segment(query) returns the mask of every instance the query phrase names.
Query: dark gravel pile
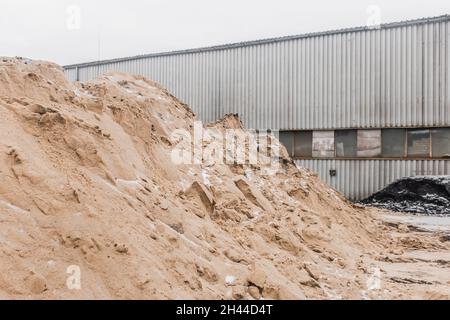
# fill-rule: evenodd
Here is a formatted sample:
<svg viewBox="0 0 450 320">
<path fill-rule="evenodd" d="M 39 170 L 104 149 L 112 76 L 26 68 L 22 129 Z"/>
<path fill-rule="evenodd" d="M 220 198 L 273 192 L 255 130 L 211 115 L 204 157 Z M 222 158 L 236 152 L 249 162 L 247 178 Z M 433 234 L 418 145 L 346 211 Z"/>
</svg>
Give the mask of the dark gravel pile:
<svg viewBox="0 0 450 320">
<path fill-rule="evenodd" d="M 450 176 L 423 176 L 415 177 L 403 178 L 394 182 L 379 192 L 360 202 L 366 205 L 388 209 L 393 211 L 402 212 L 436 215 L 441 215 L 450 214 Z"/>
</svg>

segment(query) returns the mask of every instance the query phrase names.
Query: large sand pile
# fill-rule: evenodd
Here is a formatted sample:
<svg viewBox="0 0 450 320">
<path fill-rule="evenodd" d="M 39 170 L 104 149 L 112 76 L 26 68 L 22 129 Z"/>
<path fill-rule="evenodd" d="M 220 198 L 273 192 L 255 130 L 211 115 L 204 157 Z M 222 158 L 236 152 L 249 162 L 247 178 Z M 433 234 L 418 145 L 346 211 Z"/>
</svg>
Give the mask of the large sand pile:
<svg viewBox="0 0 450 320">
<path fill-rule="evenodd" d="M 353 206 L 309 171 L 297 168 L 288 157 L 282 156 L 281 167 L 277 172 L 264 169 L 264 165 L 229 165 L 225 164 L 175 165 L 171 159 L 171 153 L 176 143 L 172 134 L 177 128 L 193 132 L 195 118 L 190 109 L 154 82 L 138 77 L 122 74 L 108 74 L 91 83 L 77 84 L 68 82 L 59 66 L 44 62 L 3 58 L 0 65 L 0 298 L 83 298 L 158 299 L 204 298 L 219 299 L 364 298 L 428 296 L 430 286 L 421 291 L 423 283 L 405 283 L 392 277 L 379 288 L 373 278 L 380 277 L 376 271 L 389 251 L 415 247 L 448 250 L 446 242 L 436 244 L 413 235 L 397 237 L 397 226 L 385 226 L 372 215 L 376 210 Z M 229 117 L 209 127 L 221 130 L 232 127 L 244 132 L 237 118 Z M 78 266 L 81 273 L 81 290 L 66 285 L 68 278 Z M 442 292 L 448 283 L 434 283 L 431 293 Z M 381 277 L 390 277 L 381 265 Z"/>
</svg>

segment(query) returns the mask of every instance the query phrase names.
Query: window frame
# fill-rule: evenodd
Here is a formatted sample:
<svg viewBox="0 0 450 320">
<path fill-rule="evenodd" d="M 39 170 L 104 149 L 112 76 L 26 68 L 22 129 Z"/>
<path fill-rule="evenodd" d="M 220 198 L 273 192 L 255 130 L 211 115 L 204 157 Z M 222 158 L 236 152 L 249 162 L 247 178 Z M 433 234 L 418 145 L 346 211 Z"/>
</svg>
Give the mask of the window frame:
<svg viewBox="0 0 450 320">
<path fill-rule="evenodd" d="M 450 129 L 450 124 L 449 126 L 429 127 L 395 127 L 373 128 L 347 128 L 331 130 L 330 129 L 308 130 L 279 130 L 279 132 L 291 132 L 293 136 L 292 149 L 292 154 L 289 155 L 295 160 L 450 160 L 450 157 L 443 156 L 439 157 L 433 155 L 433 130 L 440 129 Z M 336 131 L 341 131 L 344 130 L 381 130 L 381 155 L 376 157 L 337 157 L 336 150 L 336 138 L 334 138 L 334 156 L 326 156 L 322 157 L 314 156 L 314 132 L 327 132 L 334 131 L 334 137 L 336 137 Z M 403 156 L 391 157 L 384 157 L 382 152 L 383 150 L 383 130 L 392 130 L 395 129 L 403 130 L 405 135 L 404 143 Z M 422 130 L 429 130 L 429 136 L 430 150 L 428 156 L 408 156 L 408 130 Z M 295 142 L 295 132 L 312 132 L 311 148 L 312 152 L 312 157 L 294 156 Z"/>
<path fill-rule="evenodd" d="M 431 157 L 432 157 L 432 146 L 431 129 L 429 128 L 413 128 L 407 130 L 407 141 L 406 139 L 407 147 L 407 156 L 408 160 L 410 158 L 427 159 Z M 428 143 L 428 156 L 424 155 L 426 154 L 421 155 L 409 156 L 410 152 L 409 147 L 410 149 L 409 141 L 410 143 L 409 139 L 410 133 L 414 131 L 428 131 L 428 139 L 427 137 Z"/>
<path fill-rule="evenodd" d="M 382 128 L 381 131 L 381 159 L 385 159 L 390 160 L 395 159 L 393 160 L 402 159 L 408 159 L 408 128 Z M 404 135 L 403 156 L 389 156 L 387 157 L 383 156 L 383 145 L 384 141 L 383 137 L 383 131 L 385 131 L 386 130 L 402 130 Z"/>
<path fill-rule="evenodd" d="M 383 141 L 383 129 L 374 129 L 370 128 L 372 129 L 357 129 L 357 157 L 359 159 L 373 159 L 382 157 Z M 360 131 L 379 131 L 380 136 L 379 137 L 379 149 L 380 147 L 379 155 L 377 156 L 359 156 L 358 154 L 360 151 L 363 152 L 360 149 L 360 142 L 359 138 L 360 134 Z"/>
<path fill-rule="evenodd" d="M 312 159 L 325 159 L 336 158 L 336 149 L 335 134 L 334 130 L 311 130 L 313 131 L 312 136 Z M 326 132 L 331 133 L 330 136 L 332 136 L 333 142 L 332 141 L 333 149 L 334 150 L 316 150 L 314 149 L 314 145 L 315 139 L 314 134 L 315 132 L 319 132 L 323 133 Z M 326 156 L 314 156 L 314 152 L 320 151 L 329 152 L 333 154 L 333 156 L 332 157 Z"/>
<path fill-rule="evenodd" d="M 295 130 L 293 136 L 293 153 L 292 157 L 295 158 L 309 158 L 313 156 L 313 131 L 311 130 Z M 310 137 L 307 138 L 310 140 L 310 155 L 308 156 L 296 156 L 297 140 L 301 134 L 306 134 Z M 302 140 L 301 138 L 300 141 Z"/>
<path fill-rule="evenodd" d="M 341 130 L 334 130 L 334 148 L 335 158 L 338 159 L 355 158 L 359 158 L 357 157 L 358 149 L 358 129 L 345 129 Z M 337 148 L 338 142 L 337 144 L 338 133 L 341 132 L 346 132 L 354 134 L 355 142 L 354 148 L 355 150 L 355 156 L 338 156 L 338 152 Z M 345 145 L 344 148 L 343 152 L 345 153 Z"/>
<path fill-rule="evenodd" d="M 450 160 L 450 156 L 449 155 L 439 156 L 441 157 L 435 156 L 434 155 L 434 145 L 433 138 L 436 133 L 437 130 L 443 130 L 450 131 L 450 127 L 437 127 L 433 128 L 429 128 L 430 132 L 430 149 L 431 157 L 438 159 Z M 450 139 L 450 136 L 449 137 Z M 449 153 L 450 155 L 450 152 Z"/>
</svg>

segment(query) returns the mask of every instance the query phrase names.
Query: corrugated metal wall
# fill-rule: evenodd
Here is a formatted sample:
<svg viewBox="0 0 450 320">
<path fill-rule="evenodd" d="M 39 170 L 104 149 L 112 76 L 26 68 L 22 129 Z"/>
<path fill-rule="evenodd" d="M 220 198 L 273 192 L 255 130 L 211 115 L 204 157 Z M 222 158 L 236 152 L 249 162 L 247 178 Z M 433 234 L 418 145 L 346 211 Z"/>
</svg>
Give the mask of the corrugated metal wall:
<svg viewBox="0 0 450 320">
<path fill-rule="evenodd" d="M 140 74 L 159 82 L 188 104 L 206 121 L 212 121 L 227 113 L 233 112 L 241 115 L 246 126 L 259 129 L 321 129 L 448 125 L 450 115 L 450 82 L 448 77 L 450 68 L 450 23 L 448 18 L 426 23 L 409 23 L 392 28 L 326 34 L 261 44 L 227 48 L 209 51 L 205 50 L 183 54 L 166 54 L 114 62 L 79 66 L 78 79 L 84 81 L 111 70 Z M 68 67 L 67 74 L 70 79 L 76 80 L 77 71 Z"/>
<path fill-rule="evenodd" d="M 104 62 L 70 66 L 65 69 L 70 80 L 86 81 L 108 71 L 119 71 L 143 75 L 160 83 L 185 102 L 206 122 L 213 121 L 228 113 L 239 113 L 247 128 L 292 130 L 358 128 L 450 126 L 450 16 L 386 25 L 380 29 L 370 30 L 362 28 L 269 40 L 182 52 L 151 55 Z M 414 174 L 417 165 L 432 167 L 435 174 L 450 174 L 448 161 L 317 160 L 300 161 L 300 164 L 319 172 L 325 180 L 349 197 L 358 199 L 380 189 L 395 178 Z M 328 169 L 337 165 L 338 177 L 330 179 Z"/>
<path fill-rule="evenodd" d="M 380 190 L 392 182 L 402 177 L 422 175 L 450 175 L 450 161 L 444 160 L 296 160 L 296 165 L 308 168 L 318 173 L 321 179 L 353 200 L 361 200 Z M 337 175 L 333 177 L 330 174 L 330 170 L 337 170 Z"/>
<path fill-rule="evenodd" d="M 74 81 L 77 79 L 78 79 L 78 67 L 73 67 L 75 68 L 64 68 L 64 71 L 66 76 L 69 80 Z"/>
</svg>

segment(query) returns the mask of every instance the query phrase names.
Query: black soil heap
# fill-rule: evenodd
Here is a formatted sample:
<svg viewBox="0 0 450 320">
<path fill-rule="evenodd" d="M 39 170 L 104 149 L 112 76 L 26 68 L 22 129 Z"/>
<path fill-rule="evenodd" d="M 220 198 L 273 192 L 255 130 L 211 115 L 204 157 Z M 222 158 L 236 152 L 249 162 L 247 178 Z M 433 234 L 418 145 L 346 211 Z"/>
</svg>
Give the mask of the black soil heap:
<svg viewBox="0 0 450 320">
<path fill-rule="evenodd" d="M 427 177 L 415 177 L 403 178 L 391 184 L 381 191 L 360 202 L 375 207 L 388 209 L 393 211 L 402 212 L 436 215 L 450 214 L 450 176 L 431 176 Z"/>
</svg>

